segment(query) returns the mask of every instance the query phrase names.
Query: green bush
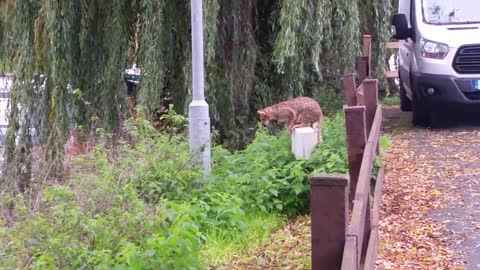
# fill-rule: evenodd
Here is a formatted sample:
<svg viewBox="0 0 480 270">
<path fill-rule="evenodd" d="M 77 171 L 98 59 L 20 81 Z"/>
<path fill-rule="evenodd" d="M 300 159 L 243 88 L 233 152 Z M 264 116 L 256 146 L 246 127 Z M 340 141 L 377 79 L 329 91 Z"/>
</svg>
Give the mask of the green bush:
<svg viewBox="0 0 480 270">
<path fill-rule="evenodd" d="M 33 215 L 26 214 L 11 227 L 3 229 L 0 234 L 3 244 L 0 265 L 1 269 L 29 268 L 34 269 L 174 269 L 196 269 L 199 264 L 198 251 L 202 236 L 197 225 L 189 216 L 190 207 L 163 202 L 156 205 L 147 204 L 139 198 L 134 187 L 127 184 L 117 189 L 115 183 L 105 179 L 92 190 L 84 190 L 90 183 L 85 186 L 79 182 L 72 182 L 72 186 L 53 185 L 45 189 L 40 206 L 43 210 Z"/>
<path fill-rule="evenodd" d="M 323 113 L 328 116 L 333 116 L 337 113 L 342 110 L 344 103 L 345 98 L 343 90 L 337 87 L 333 84 L 325 84 L 324 86 L 314 89 L 313 94 L 314 99 L 318 101 L 322 108 Z"/>
<path fill-rule="evenodd" d="M 28 268 L 33 269 L 199 269 L 208 258 L 201 258 L 200 251 L 209 242 L 207 236 L 231 243 L 237 243 L 239 248 L 246 244 L 240 240 L 252 227 L 259 237 L 271 231 L 273 226 L 258 226 L 259 220 L 277 220 L 268 216 L 294 215 L 308 211 L 309 195 L 308 177 L 312 172 L 345 173 L 346 169 L 345 130 L 342 117 L 338 115 L 331 119 L 326 119 L 324 127 L 324 142 L 309 160 L 296 160 L 292 154 L 289 135 L 283 133 L 277 137 L 269 134 L 265 129 L 260 129 L 254 141 L 243 151 L 232 153 L 217 146 L 213 151 L 214 167 L 210 175 L 205 179 L 198 162 L 190 157 L 188 144 L 184 135 L 160 134 L 145 120 L 140 119 L 127 121 L 125 127 L 128 132 L 129 142 L 117 143 L 115 147 L 107 147 L 110 137 L 100 132 L 101 143 L 89 154 L 78 158 L 69 181 L 61 184 L 50 183 L 36 195 L 29 197 L 0 195 L 0 208 L 10 210 L 12 223 L 0 220 L 0 269 Z"/>
<path fill-rule="evenodd" d="M 284 132 L 277 137 L 269 134 L 265 129 L 260 129 L 255 139 L 245 150 L 231 154 L 221 148 L 215 148 L 213 154 L 215 166 L 211 174 L 211 183 L 205 188 L 212 190 L 222 190 L 239 196 L 244 201 L 246 208 L 268 212 L 279 212 L 291 216 L 301 213 L 305 213 L 308 209 L 309 201 L 309 187 L 308 178 L 313 172 L 334 173 L 343 173 L 347 172 L 344 119 L 338 115 L 331 119 L 326 118 L 323 129 L 324 141 L 309 160 L 296 160 L 291 151 L 291 142 L 289 136 Z"/>
</svg>

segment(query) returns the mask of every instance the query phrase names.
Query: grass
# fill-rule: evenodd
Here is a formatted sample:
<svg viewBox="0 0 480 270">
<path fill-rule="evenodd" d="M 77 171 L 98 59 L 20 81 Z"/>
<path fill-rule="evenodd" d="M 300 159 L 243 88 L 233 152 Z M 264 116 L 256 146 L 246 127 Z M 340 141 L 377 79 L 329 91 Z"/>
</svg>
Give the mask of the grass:
<svg viewBox="0 0 480 270">
<path fill-rule="evenodd" d="M 296 269 L 300 270 L 307 269 L 311 269 L 311 243 L 310 216 L 301 216 L 291 220 L 281 228 L 273 232 L 269 241 L 260 247 L 253 249 L 249 249 L 234 257 L 229 261 L 209 269 L 220 269 L 224 270 L 237 269 Z"/>
<path fill-rule="evenodd" d="M 221 268 L 236 258 L 248 257 L 248 254 L 254 252 L 260 248 L 271 239 L 272 232 L 282 227 L 286 224 L 285 218 L 275 214 L 266 214 L 261 213 L 245 217 L 244 223 L 248 228 L 234 239 L 229 237 L 225 237 L 224 234 L 215 231 L 207 233 L 206 238 L 206 242 L 201 252 L 204 266 L 211 269 Z"/>
<path fill-rule="evenodd" d="M 398 94 L 393 94 L 395 95 L 391 95 L 383 97 L 380 102 L 381 102 L 382 105 L 386 105 L 388 106 L 392 105 L 396 105 L 400 104 L 400 98 Z"/>
</svg>

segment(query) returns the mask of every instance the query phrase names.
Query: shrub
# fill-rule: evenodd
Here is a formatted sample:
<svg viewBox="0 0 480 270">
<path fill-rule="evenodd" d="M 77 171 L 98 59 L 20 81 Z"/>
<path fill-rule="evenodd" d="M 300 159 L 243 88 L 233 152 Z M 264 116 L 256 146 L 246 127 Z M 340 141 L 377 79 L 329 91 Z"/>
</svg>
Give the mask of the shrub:
<svg viewBox="0 0 480 270">
<path fill-rule="evenodd" d="M 202 236 L 197 225 L 189 216 L 190 208 L 170 203 L 161 203 L 157 205 L 149 205 L 139 198 L 134 187 L 128 184 L 117 190 L 112 190 L 112 183 L 104 179 L 94 190 L 87 192 L 81 182 L 72 182 L 73 187 L 57 185 L 50 186 L 44 190 L 41 205 L 43 211 L 32 216 L 25 216 L 11 228 L 7 228 L 2 232 L 1 239 L 5 243 L 0 268 L 5 269 L 27 268 L 38 269 L 117 269 L 172 269 L 176 268 L 195 269 L 199 263 L 197 254 Z"/>
<path fill-rule="evenodd" d="M 78 158 L 68 182 L 63 183 L 49 183 L 37 196 L 27 197 L 0 195 L 0 208 L 14 212 L 14 221 L 8 225 L 0 220 L 0 269 L 26 268 L 40 269 L 198 269 L 203 265 L 199 253 L 208 236 L 241 245 L 246 243 L 235 239 L 245 236 L 249 228 L 255 228 L 256 235 L 271 231 L 271 226 L 262 227 L 257 224 L 260 220 L 277 220 L 268 216 L 293 215 L 308 211 L 309 193 L 308 176 L 314 172 L 346 172 L 345 135 L 342 116 L 337 116 L 324 122 L 324 142 L 309 160 L 296 160 L 291 152 L 290 137 L 282 132 L 279 137 L 271 135 L 264 129 L 259 130 L 255 139 L 245 150 L 233 153 L 217 146 L 213 152 L 214 167 L 208 178 L 204 177 L 198 162 L 190 157 L 187 139 L 181 134 L 160 134 L 144 119 L 129 120 L 125 126 L 129 136 L 129 142 L 119 142 L 112 148 L 106 146 L 111 137 L 100 131 L 101 143 L 89 154 Z"/>
<path fill-rule="evenodd" d="M 296 160 L 291 151 L 291 144 L 289 136 L 284 132 L 277 137 L 269 134 L 265 129 L 260 129 L 255 139 L 245 150 L 231 154 L 221 148 L 215 148 L 213 154 L 215 166 L 211 174 L 211 182 L 207 189 L 220 190 L 235 194 L 244 200 L 246 207 L 268 212 L 277 211 L 290 216 L 308 211 L 309 193 L 309 187 L 308 178 L 312 172 L 344 173 L 347 171 L 345 137 L 343 118 L 339 114 L 331 120 L 326 119 L 324 126 L 324 142 L 309 160 Z"/>
<path fill-rule="evenodd" d="M 334 116 L 343 108 L 344 100 L 345 100 L 344 93 L 342 89 L 337 87 L 333 84 L 325 84 L 324 86 L 314 89 L 313 93 L 313 97 L 319 102 L 322 108 L 324 114 L 328 116 Z"/>
</svg>

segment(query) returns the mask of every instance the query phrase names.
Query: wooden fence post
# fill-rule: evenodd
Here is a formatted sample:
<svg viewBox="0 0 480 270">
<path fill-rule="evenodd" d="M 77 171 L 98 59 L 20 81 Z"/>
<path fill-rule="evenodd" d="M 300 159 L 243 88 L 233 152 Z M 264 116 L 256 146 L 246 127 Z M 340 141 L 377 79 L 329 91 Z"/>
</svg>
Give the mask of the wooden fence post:
<svg viewBox="0 0 480 270">
<path fill-rule="evenodd" d="M 378 102 L 378 80 L 374 79 L 367 79 L 363 82 L 364 104 L 365 102 L 366 111 L 367 133 L 367 137 L 370 133 L 370 129 L 371 130 L 377 108 Z"/>
<path fill-rule="evenodd" d="M 368 77 L 368 57 L 359 57 L 356 62 L 356 68 L 359 80 L 360 83 Z"/>
<path fill-rule="evenodd" d="M 372 69 L 371 63 L 372 53 L 372 36 L 370 35 L 363 35 L 363 41 L 362 56 L 367 58 L 366 59 L 367 64 L 366 75 L 367 77 L 371 77 Z"/>
<path fill-rule="evenodd" d="M 357 104 L 352 106 L 365 106 L 365 100 L 364 91 L 363 86 L 364 88 L 363 82 L 357 89 L 356 94 Z"/>
<path fill-rule="evenodd" d="M 344 106 L 345 119 L 346 123 L 346 132 L 347 144 L 348 158 L 350 182 L 350 203 L 354 198 L 357 186 L 363 155 L 367 139 L 366 129 L 365 106 Z"/>
<path fill-rule="evenodd" d="M 346 238 L 348 223 L 348 207 L 349 177 L 346 175 L 327 175 L 315 175 L 310 179 L 311 191 L 310 205 L 311 213 L 311 218 L 312 270 L 324 270 L 322 269 L 334 270 L 341 269 L 343 253 Z"/>
<path fill-rule="evenodd" d="M 356 92 L 356 88 L 355 74 L 351 73 L 346 75 L 343 78 L 343 89 L 344 87 L 346 101 L 346 105 L 350 106 L 354 106 L 357 105 Z"/>
</svg>

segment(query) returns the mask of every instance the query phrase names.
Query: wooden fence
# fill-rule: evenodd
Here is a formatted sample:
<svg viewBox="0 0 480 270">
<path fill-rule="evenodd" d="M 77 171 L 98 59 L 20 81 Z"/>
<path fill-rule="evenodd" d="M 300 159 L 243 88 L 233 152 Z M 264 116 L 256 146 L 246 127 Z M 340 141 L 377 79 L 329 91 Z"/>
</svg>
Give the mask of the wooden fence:
<svg viewBox="0 0 480 270">
<path fill-rule="evenodd" d="M 362 56 L 358 58 L 356 65 L 357 74 L 360 81 L 362 81 L 366 78 L 371 76 L 372 51 L 372 37 L 369 35 L 364 35 L 363 38 Z M 399 78 L 399 70 L 385 70 L 385 78 Z M 399 42 L 386 42 L 385 47 L 390 50 L 398 51 L 399 47 Z M 389 61 L 386 62 L 389 64 Z"/>
<path fill-rule="evenodd" d="M 388 78 L 399 78 L 399 71 L 397 70 L 388 70 L 386 71 L 385 72 L 385 76 Z M 399 47 L 399 43 L 397 42 L 387 42 L 386 47 L 388 49 L 398 51 Z M 388 60 L 387 63 L 389 63 Z"/>
<path fill-rule="evenodd" d="M 378 102 L 378 80 L 369 79 L 370 61 L 362 56 L 357 63 L 358 78 L 353 74 L 344 75 L 344 85 L 346 100 L 344 108 L 346 127 L 349 175 L 315 175 L 310 179 L 311 189 L 312 269 L 317 270 L 352 270 L 363 269 L 367 270 L 374 269 L 377 255 L 379 212 L 381 203 L 384 174 L 383 168 L 379 169 L 374 176 L 374 167 L 375 159 L 379 154 L 379 143 L 382 120 L 382 113 L 381 106 Z M 371 188 L 374 184 L 374 195 L 372 200 Z M 357 88 L 356 84 L 357 78 L 361 83 Z"/>
</svg>

